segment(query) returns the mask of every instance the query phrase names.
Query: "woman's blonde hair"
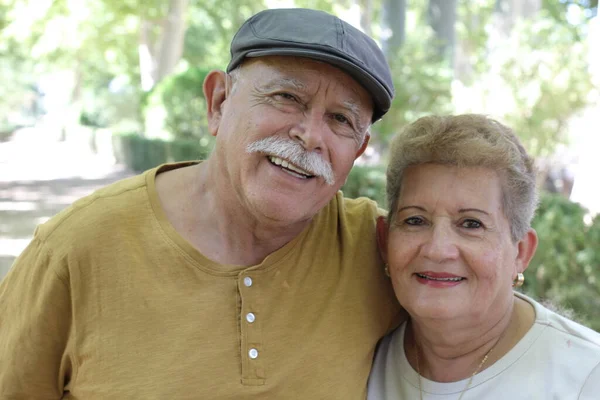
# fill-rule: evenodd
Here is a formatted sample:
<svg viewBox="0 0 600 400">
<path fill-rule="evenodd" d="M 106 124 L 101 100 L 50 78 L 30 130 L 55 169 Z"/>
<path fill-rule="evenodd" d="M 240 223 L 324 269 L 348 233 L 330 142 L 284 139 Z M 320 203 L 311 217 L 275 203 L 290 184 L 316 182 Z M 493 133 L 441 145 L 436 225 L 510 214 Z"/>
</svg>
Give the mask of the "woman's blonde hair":
<svg viewBox="0 0 600 400">
<path fill-rule="evenodd" d="M 510 223 L 512 240 L 516 242 L 523 237 L 529 228 L 537 205 L 536 182 L 533 161 L 511 129 L 496 121 L 483 115 L 468 114 L 455 116 L 430 116 L 421 118 L 406 127 L 392 138 L 390 149 L 390 158 L 387 170 L 387 198 L 390 211 L 389 218 L 391 222 L 395 215 L 404 172 L 408 166 L 429 163 L 455 165 L 461 167 L 484 167 L 496 170 L 502 180 L 503 192 L 502 204 L 504 213 Z"/>
</svg>

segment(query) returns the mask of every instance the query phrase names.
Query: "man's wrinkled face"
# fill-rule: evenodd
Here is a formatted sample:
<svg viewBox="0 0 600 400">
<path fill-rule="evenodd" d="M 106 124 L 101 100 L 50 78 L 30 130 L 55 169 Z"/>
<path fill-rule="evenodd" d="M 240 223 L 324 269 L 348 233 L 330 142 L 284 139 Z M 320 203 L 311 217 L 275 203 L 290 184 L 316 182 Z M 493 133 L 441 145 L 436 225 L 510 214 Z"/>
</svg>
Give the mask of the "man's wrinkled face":
<svg viewBox="0 0 600 400">
<path fill-rule="evenodd" d="M 234 83 L 228 85 L 228 96 L 224 103 L 222 116 L 217 131 L 217 150 L 226 160 L 226 175 L 242 206 L 257 218 L 292 223 L 308 220 L 324 206 L 344 183 L 356 157 L 364 150 L 373 109 L 370 97 L 364 88 L 342 71 L 325 63 L 294 57 L 263 57 L 245 62 Z"/>
</svg>

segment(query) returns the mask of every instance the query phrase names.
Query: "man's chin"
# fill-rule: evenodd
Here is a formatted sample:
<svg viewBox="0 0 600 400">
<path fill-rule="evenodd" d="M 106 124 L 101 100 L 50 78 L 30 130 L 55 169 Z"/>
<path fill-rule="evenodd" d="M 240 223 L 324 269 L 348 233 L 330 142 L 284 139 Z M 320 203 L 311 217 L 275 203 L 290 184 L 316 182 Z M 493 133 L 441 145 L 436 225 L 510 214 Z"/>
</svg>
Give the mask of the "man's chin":
<svg viewBox="0 0 600 400">
<path fill-rule="evenodd" d="M 307 199 L 304 201 L 298 196 L 292 199 L 285 199 L 280 197 L 276 199 L 262 199 L 255 203 L 259 215 L 263 217 L 266 222 L 292 225 L 303 222 L 310 221 L 323 207 L 328 202 L 320 203 L 313 203 L 314 199 Z"/>
<path fill-rule="evenodd" d="M 291 205 L 284 206 L 277 204 L 271 204 L 265 203 L 262 208 L 261 213 L 264 217 L 266 221 L 281 223 L 282 225 L 287 224 L 291 225 L 309 220 L 320 210 L 310 210 L 300 206 L 296 207 Z"/>
</svg>

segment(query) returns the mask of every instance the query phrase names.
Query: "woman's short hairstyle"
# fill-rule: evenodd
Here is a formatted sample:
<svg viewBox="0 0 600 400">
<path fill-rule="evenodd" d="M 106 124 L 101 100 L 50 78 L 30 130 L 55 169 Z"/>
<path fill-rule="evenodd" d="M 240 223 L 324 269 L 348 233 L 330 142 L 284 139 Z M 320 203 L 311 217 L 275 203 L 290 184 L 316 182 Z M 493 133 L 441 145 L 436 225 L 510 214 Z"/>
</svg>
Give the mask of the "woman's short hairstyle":
<svg viewBox="0 0 600 400">
<path fill-rule="evenodd" d="M 387 172 L 387 198 L 390 211 L 389 218 L 391 222 L 396 214 L 398 197 L 400 193 L 404 171 L 408 166 L 430 163 L 455 165 L 461 167 L 485 167 L 497 171 L 502 181 L 502 200 L 503 210 L 510 224 L 512 241 L 516 242 L 522 238 L 529 228 L 537 205 L 536 182 L 533 160 L 527 153 L 519 140 L 511 129 L 496 121 L 483 115 L 469 114 L 454 116 L 430 116 L 421 118 L 407 126 L 392 139 L 390 147 L 390 156 Z"/>
</svg>

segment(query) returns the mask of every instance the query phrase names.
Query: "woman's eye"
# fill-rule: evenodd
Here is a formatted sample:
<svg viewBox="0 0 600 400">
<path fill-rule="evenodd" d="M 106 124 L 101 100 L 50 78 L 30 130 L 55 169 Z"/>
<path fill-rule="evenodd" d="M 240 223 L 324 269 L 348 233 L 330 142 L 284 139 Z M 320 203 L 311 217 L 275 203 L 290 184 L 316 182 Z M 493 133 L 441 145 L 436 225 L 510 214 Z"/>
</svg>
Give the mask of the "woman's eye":
<svg viewBox="0 0 600 400">
<path fill-rule="evenodd" d="M 404 218 L 404 223 L 407 225 L 417 226 L 425 224 L 423 218 L 419 217 L 410 217 L 405 219 Z"/>
<path fill-rule="evenodd" d="M 467 219 L 461 222 L 461 226 L 468 229 L 477 229 L 483 227 L 483 225 L 480 221 L 473 219 Z"/>
</svg>

